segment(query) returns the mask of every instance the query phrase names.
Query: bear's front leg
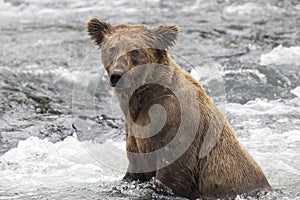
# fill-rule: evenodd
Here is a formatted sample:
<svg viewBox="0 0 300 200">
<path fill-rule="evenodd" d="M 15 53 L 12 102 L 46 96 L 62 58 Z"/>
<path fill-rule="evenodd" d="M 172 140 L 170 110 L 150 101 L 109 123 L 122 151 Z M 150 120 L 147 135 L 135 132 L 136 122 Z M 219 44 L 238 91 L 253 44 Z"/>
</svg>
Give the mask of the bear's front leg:
<svg viewBox="0 0 300 200">
<path fill-rule="evenodd" d="M 128 169 L 124 177 L 123 176 L 123 180 L 130 182 L 135 181 L 143 182 L 147 181 L 147 178 L 146 178 L 144 173 L 132 173 L 133 170 L 131 169 L 134 169 L 134 161 L 132 161 L 129 157 L 129 164 Z"/>
<path fill-rule="evenodd" d="M 199 179 L 197 175 L 197 165 L 192 164 L 197 162 L 190 158 L 194 157 L 192 156 L 186 156 L 184 155 L 169 165 L 165 167 L 158 170 L 157 169 L 156 177 L 159 181 L 172 190 L 173 194 L 191 199 L 196 199 L 201 196 L 199 192 L 199 187 L 198 185 Z M 188 155 L 193 155 L 189 150 L 187 151 Z"/>
<path fill-rule="evenodd" d="M 142 174 L 140 173 L 141 174 L 137 173 L 131 173 L 127 171 L 124 177 L 123 178 L 124 181 L 130 182 L 134 181 L 138 181 L 142 178 Z"/>
<path fill-rule="evenodd" d="M 128 169 L 124 177 L 123 176 L 123 180 L 131 182 L 132 181 L 137 181 L 142 182 L 149 181 L 151 178 L 156 176 L 156 171 L 151 172 L 133 173 L 131 173 L 135 171 L 132 169 L 136 169 L 134 165 L 138 163 L 134 163 L 136 162 L 143 162 L 141 161 L 133 160 L 129 158 L 129 164 Z"/>
<path fill-rule="evenodd" d="M 128 181 L 137 181 L 144 182 L 150 180 L 151 178 L 156 176 L 156 171 L 151 172 L 133 173 L 136 168 L 136 166 L 141 164 L 142 163 L 147 166 L 147 162 L 146 162 L 141 159 L 133 159 L 128 153 L 127 155 L 129 162 L 128 170 L 123 178 L 123 180 Z M 127 134 L 126 137 L 126 151 L 129 152 L 135 153 L 139 153 L 138 147 L 137 146 L 136 141 L 134 137 Z"/>
<path fill-rule="evenodd" d="M 136 168 L 137 169 L 139 168 L 136 166 L 140 166 L 142 163 L 142 166 L 148 165 L 146 164 L 148 163 L 141 159 L 134 159 L 130 156 L 128 155 L 129 164 L 128 169 L 124 177 L 123 176 L 123 180 L 128 181 L 136 181 L 143 182 L 148 181 L 152 178 L 156 176 L 156 171 L 148 172 L 144 172 L 134 173 Z"/>
<path fill-rule="evenodd" d="M 153 177 L 155 177 L 155 173 L 151 172 L 143 173 L 134 173 L 126 172 L 125 176 L 123 178 L 124 181 L 126 181 L 130 182 L 135 181 L 143 182 L 148 181 Z"/>
</svg>

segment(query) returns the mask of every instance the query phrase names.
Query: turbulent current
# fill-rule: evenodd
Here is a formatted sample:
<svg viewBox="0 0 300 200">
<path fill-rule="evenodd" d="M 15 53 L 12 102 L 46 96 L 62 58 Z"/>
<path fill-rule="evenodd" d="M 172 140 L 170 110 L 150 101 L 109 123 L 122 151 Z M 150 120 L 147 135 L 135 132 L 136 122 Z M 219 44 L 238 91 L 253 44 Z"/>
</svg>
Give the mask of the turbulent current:
<svg viewBox="0 0 300 200">
<path fill-rule="evenodd" d="M 98 51 L 90 42 L 85 31 L 85 23 L 88 18 L 95 17 L 113 23 L 146 24 L 153 27 L 163 24 L 177 24 L 181 29 L 181 34 L 177 45 L 169 51 L 175 61 L 200 81 L 215 102 L 226 116 L 240 141 L 260 165 L 275 191 L 261 196 L 260 199 L 300 199 L 300 24 L 300 4 L 298 0 L 248 1 L 228 0 L 224 1 L 184 0 L 169 1 L 159 0 L 128 1 L 124 0 L 108 1 L 91 0 L 87 1 L 67 0 L 56 1 L 50 0 L 0 0 L 0 187 L 0 199 L 152 199 L 174 199 L 174 197 L 165 196 L 153 190 L 156 179 L 146 183 L 124 183 L 120 181 L 126 170 L 127 166 L 123 120 L 118 104 L 108 85 Z M 236 199 L 243 199 L 248 197 L 237 196 Z"/>
</svg>

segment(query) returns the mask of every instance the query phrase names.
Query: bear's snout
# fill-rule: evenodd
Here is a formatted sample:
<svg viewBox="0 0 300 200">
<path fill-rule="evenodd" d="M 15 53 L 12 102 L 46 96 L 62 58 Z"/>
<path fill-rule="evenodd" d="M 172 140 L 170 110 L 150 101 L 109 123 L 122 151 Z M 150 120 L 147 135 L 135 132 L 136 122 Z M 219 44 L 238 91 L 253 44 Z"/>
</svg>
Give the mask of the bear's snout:
<svg viewBox="0 0 300 200">
<path fill-rule="evenodd" d="M 117 83 L 121 78 L 123 74 L 123 72 L 117 71 L 113 72 L 110 76 L 110 82 L 112 87 L 115 87 Z"/>
</svg>

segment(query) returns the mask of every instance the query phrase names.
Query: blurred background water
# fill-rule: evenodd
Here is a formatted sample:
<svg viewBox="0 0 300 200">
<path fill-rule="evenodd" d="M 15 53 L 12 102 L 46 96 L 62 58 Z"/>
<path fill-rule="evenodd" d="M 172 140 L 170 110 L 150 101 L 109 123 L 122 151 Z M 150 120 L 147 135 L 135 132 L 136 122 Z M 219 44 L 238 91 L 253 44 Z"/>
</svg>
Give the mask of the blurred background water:
<svg viewBox="0 0 300 200">
<path fill-rule="evenodd" d="M 227 0 L 209 1 L 199 0 L 195 1 L 187 0 L 166 1 L 162 0 L 127 1 L 123 0 L 107 1 L 90 0 L 86 1 L 68 0 L 55 1 L 45 0 L 0 0 L 0 183 L 0 199 L 174 199 L 156 193 L 150 189 L 151 182 L 144 184 L 127 184 L 120 182 L 126 168 L 126 163 L 123 121 L 118 106 L 107 84 L 98 51 L 90 42 L 85 31 L 85 23 L 87 19 L 94 16 L 114 24 L 124 23 L 135 24 L 143 23 L 152 26 L 163 24 L 177 24 L 181 29 L 181 41 L 170 51 L 175 60 L 187 70 L 195 74 L 188 63 L 198 67 L 200 74 L 199 80 L 211 95 L 214 91 L 214 82 L 222 80 L 226 94 L 226 115 L 242 144 L 246 147 L 263 169 L 271 185 L 283 192 L 275 192 L 267 195 L 261 199 L 300 199 L 300 28 L 300 4 L 298 0 L 247 1 Z M 219 80 L 210 73 L 209 64 L 219 69 Z M 204 56 L 199 56 L 199 49 L 206 51 Z"/>
</svg>

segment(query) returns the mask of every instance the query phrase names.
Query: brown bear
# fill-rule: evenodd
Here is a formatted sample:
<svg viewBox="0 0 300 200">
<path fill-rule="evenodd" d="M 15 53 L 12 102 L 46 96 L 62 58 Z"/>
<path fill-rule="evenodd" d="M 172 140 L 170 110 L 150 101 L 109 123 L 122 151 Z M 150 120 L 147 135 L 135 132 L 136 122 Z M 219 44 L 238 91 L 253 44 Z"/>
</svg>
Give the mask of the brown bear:
<svg viewBox="0 0 300 200">
<path fill-rule="evenodd" d="M 271 188 L 262 170 L 251 156 L 238 141 L 228 122 L 213 103 L 201 85 L 173 61 L 167 51 L 175 42 L 180 31 L 177 26 L 162 25 L 153 29 L 144 25 L 130 25 L 124 24 L 114 25 L 92 18 L 87 23 L 87 30 L 91 39 L 101 50 L 102 62 L 108 74 L 109 82 L 117 97 L 125 117 L 126 141 L 126 148 L 129 165 L 123 180 L 134 181 L 147 181 L 154 177 L 171 189 L 174 194 L 192 199 L 201 198 L 230 198 L 240 194 L 254 195 L 258 191 Z"/>
</svg>

